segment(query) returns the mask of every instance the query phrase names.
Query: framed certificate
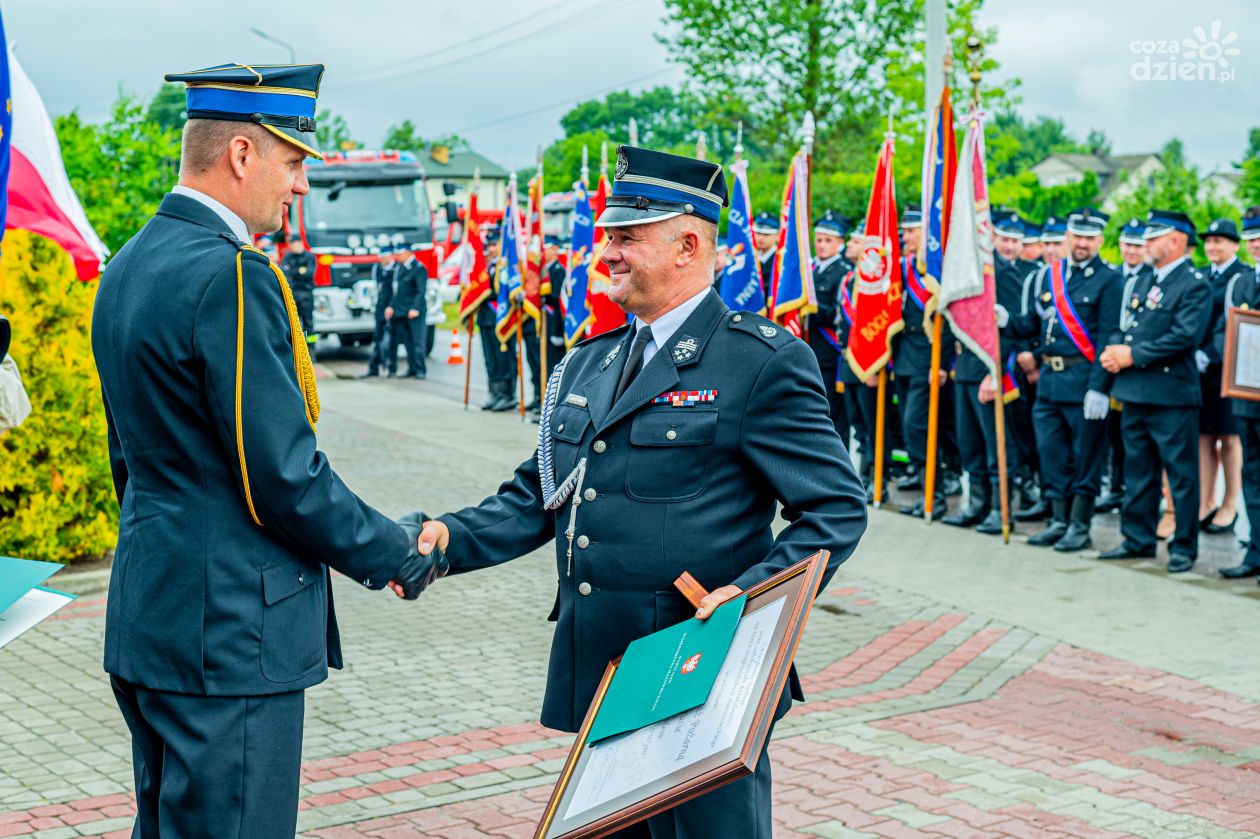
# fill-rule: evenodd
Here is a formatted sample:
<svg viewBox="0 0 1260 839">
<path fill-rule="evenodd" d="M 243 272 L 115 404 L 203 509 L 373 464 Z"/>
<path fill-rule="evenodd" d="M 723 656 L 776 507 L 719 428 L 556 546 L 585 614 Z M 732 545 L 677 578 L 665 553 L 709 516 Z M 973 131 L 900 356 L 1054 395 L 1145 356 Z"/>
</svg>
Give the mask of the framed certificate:
<svg viewBox="0 0 1260 839">
<path fill-rule="evenodd" d="M 589 737 L 621 659 L 609 663 L 535 834 L 535 839 L 571 839 L 604 836 L 753 772 L 769 732 L 775 710 L 787 681 L 791 665 L 830 553 L 820 551 L 749 590 L 735 634 L 707 700 L 698 708 L 593 744 Z"/>
<path fill-rule="evenodd" d="M 1223 353 L 1222 386 L 1221 393 L 1223 397 L 1260 401 L 1260 311 L 1234 307 L 1229 309 L 1227 317 Z"/>
</svg>

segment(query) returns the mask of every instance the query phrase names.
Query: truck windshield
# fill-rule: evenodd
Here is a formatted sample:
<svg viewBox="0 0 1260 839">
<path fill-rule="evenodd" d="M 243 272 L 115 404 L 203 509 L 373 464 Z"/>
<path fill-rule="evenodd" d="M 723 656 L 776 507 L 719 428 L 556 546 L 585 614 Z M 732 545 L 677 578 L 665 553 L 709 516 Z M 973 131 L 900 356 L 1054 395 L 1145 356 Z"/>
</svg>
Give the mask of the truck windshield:
<svg viewBox="0 0 1260 839">
<path fill-rule="evenodd" d="M 429 231 L 431 226 L 430 214 L 423 182 L 417 181 L 360 184 L 340 182 L 333 184 L 311 184 L 310 194 L 304 199 L 305 220 L 309 230 L 366 230 L 388 228 Z"/>
</svg>

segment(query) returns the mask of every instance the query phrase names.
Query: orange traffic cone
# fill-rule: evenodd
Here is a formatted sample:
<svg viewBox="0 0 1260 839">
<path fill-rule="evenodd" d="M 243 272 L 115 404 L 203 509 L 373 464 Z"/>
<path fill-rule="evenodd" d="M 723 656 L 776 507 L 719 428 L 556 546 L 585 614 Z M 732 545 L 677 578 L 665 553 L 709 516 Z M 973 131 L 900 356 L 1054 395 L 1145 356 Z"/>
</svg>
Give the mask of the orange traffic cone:
<svg viewBox="0 0 1260 839">
<path fill-rule="evenodd" d="M 460 340 L 459 339 L 458 330 L 452 330 L 452 337 L 447 362 L 448 365 L 463 365 L 465 361 Z"/>
</svg>

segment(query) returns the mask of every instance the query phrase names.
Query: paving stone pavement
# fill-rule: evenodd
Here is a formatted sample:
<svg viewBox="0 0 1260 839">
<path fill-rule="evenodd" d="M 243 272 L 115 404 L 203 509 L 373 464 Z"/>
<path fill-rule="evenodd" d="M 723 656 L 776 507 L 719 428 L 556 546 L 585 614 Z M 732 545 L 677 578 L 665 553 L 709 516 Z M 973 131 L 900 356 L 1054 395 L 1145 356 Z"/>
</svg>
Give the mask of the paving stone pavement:
<svg viewBox="0 0 1260 839">
<path fill-rule="evenodd" d="M 1248 653 L 1260 641 L 1251 589 L 1198 577 L 1171 579 L 1154 568 L 1057 555 L 879 511 L 862 546 L 818 599 L 796 660 L 809 697 L 777 726 L 773 746 L 776 837 L 1031 836 L 1240 837 L 1260 834 L 1260 674 Z M 572 740 L 537 723 L 551 629 L 544 619 L 554 596 L 554 560 L 544 551 L 483 573 L 446 579 L 413 604 L 336 580 L 348 667 L 308 693 L 299 833 L 311 837 L 528 837 Z M 128 836 L 133 812 L 129 741 L 100 666 L 104 595 L 87 594 L 54 619 L 0 651 L 0 836 Z M 389 515 L 417 508 L 433 512 L 480 500 L 532 449 L 534 428 L 509 417 L 468 412 L 412 383 L 321 381 L 321 444 L 349 484 Z"/>
</svg>

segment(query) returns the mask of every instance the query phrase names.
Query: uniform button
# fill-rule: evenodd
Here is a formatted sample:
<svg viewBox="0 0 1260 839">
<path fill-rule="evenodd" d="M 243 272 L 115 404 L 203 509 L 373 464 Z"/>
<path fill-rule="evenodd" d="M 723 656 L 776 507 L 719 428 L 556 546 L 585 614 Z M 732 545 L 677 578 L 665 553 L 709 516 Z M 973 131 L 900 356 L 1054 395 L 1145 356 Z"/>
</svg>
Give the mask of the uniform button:
<svg viewBox="0 0 1260 839">
<path fill-rule="evenodd" d="M 736 314 L 733 318 L 734 322 L 738 323 L 742 321 L 742 315 L 738 314 Z"/>
<path fill-rule="evenodd" d="M 596 440 L 593 444 L 593 448 L 596 453 L 602 453 L 607 449 L 607 445 L 604 441 L 600 440 Z"/>
<path fill-rule="evenodd" d="M 1125 337 L 1125 341 L 1129 343 L 1131 343 L 1132 339 L 1132 335 L 1126 335 Z"/>
<path fill-rule="evenodd" d="M 362 586 L 370 588 L 371 586 L 371 580 L 366 578 L 362 581 Z"/>
<path fill-rule="evenodd" d="M 585 535 L 581 535 L 576 539 L 578 547 L 584 549 L 588 547 L 590 543 L 589 538 Z"/>
<path fill-rule="evenodd" d="M 559 432 L 563 432 L 565 425 L 562 423 L 558 426 L 557 431 Z"/>
<path fill-rule="evenodd" d="M 305 579 L 304 574 L 299 573 L 298 577 L 298 581 L 299 585 L 304 585 L 305 583 Z"/>
<path fill-rule="evenodd" d="M 1170 372 L 1170 368 L 1168 367 L 1164 367 L 1162 371 L 1166 373 Z"/>
<path fill-rule="evenodd" d="M 589 502 L 594 501 L 597 497 L 597 491 L 592 488 L 588 488 L 584 491 L 583 496 L 584 500 Z"/>
<path fill-rule="evenodd" d="M 676 430 L 671 429 L 666 432 L 666 439 L 671 441 L 677 438 L 677 434 Z"/>
<path fill-rule="evenodd" d="M 581 582 L 578 587 L 578 591 L 581 595 L 586 596 L 590 594 L 592 590 L 591 585 L 587 582 Z"/>
</svg>

